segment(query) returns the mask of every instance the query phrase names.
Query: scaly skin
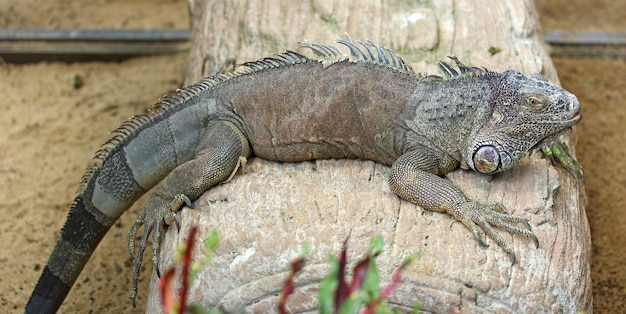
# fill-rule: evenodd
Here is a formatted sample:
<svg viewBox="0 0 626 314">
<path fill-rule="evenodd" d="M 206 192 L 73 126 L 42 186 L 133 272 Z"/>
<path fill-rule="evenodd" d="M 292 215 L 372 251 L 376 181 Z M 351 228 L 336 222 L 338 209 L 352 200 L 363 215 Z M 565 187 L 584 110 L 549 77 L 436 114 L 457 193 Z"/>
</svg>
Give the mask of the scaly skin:
<svg viewBox="0 0 626 314">
<path fill-rule="evenodd" d="M 351 51 L 349 56 L 332 46 L 302 43 L 320 58 L 311 59 L 291 51 L 240 66 L 233 74 L 213 76 L 168 95 L 153 107 L 149 114 L 133 117 L 119 127 L 114 137 L 102 147 L 84 176 L 61 235 L 26 308 L 26 313 L 51 313 L 56 311 L 100 240 L 122 213 L 138 198 L 152 187 L 156 186 L 129 234 L 129 250 L 135 261 L 131 299 L 134 303 L 138 273 L 149 236 L 153 241 L 152 259 L 158 273 L 159 238 L 165 226 L 177 223 L 176 213 L 211 187 L 230 178 L 243 159 L 253 156 L 276 161 L 289 162 L 333 158 L 356 158 L 372 160 L 391 167 L 390 188 L 402 198 L 429 210 L 448 214 L 464 224 L 482 245 L 481 230 L 515 259 L 513 248 L 496 230 L 515 234 L 538 242 L 525 219 L 510 214 L 498 203 L 481 203 L 470 199 L 443 175 L 459 167 L 490 175 L 511 168 L 529 151 L 564 132 L 580 119 L 578 102 L 575 96 L 538 75 L 524 75 L 516 71 L 498 73 L 464 65 L 455 58 L 451 58 L 455 64 L 439 63 L 445 78 L 433 75 L 417 75 L 391 50 L 372 43 L 339 40 Z M 139 246 L 135 248 L 135 234 L 142 225 L 144 229 Z M 560 150 L 564 160 L 577 165 L 566 150 Z"/>
</svg>

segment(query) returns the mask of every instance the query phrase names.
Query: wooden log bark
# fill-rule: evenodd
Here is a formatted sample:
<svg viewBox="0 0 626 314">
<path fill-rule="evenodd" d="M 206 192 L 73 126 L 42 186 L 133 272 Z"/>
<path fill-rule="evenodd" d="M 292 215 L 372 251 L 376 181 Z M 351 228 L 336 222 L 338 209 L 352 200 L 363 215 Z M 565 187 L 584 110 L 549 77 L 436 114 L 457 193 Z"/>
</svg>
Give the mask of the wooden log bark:
<svg viewBox="0 0 626 314">
<path fill-rule="evenodd" d="M 191 288 L 190 301 L 229 311 L 266 312 L 276 307 L 283 282 L 289 271 L 289 261 L 297 257 L 305 240 L 312 244 L 308 265 L 296 278 L 297 288 L 289 303 L 290 312 L 315 311 L 317 285 L 328 273 L 327 254 L 338 254 L 347 238 L 349 260 L 353 262 L 364 255 L 371 234 L 382 234 L 386 249 L 377 259 L 383 282 L 388 282 L 394 269 L 411 253 L 421 251 L 424 256 L 406 270 L 401 284 L 389 300 L 391 304 L 407 310 L 419 302 L 424 312 L 443 312 L 454 309 L 469 313 L 494 312 L 571 312 L 592 310 L 590 267 L 590 234 L 585 212 L 586 201 L 581 181 L 562 168 L 555 167 L 538 153 L 533 153 L 513 170 L 493 176 L 484 176 L 468 171 L 456 170 L 447 176 L 475 200 L 503 202 L 508 211 L 528 219 L 541 244 L 537 250 L 530 241 L 506 235 L 514 245 L 518 261 L 512 266 L 508 255 L 490 239 L 488 248 L 481 248 L 466 228 L 449 216 L 426 211 L 397 197 L 387 185 L 388 168 L 370 161 L 348 160 L 324 160 L 288 164 L 270 162 L 256 158 L 250 160 L 247 168 L 232 181 L 209 190 L 194 203 L 195 209 L 182 209 L 180 233 L 169 227 L 161 248 L 161 270 L 174 265 L 172 252 L 185 239 L 191 225 L 199 225 L 198 244 L 213 229 L 219 230 L 222 241 L 211 264 L 203 269 Z M 330 44 L 347 32 L 355 39 L 371 39 L 398 52 L 417 71 L 437 72 L 436 61 L 454 54 L 465 63 L 494 70 L 518 69 L 526 73 L 542 73 L 554 82 L 558 80 L 542 39 L 534 4 L 530 1 L 453 0 L 432 2 L 316 0 L 305 2 L 283 0 L 265 1 L 221 1 L 189 0 L 193 24 L 193 40 L 187 82 L 195 81 L 211 68 L 204 56 L 208 51 L 221 60 L 234 56 L 238 62 L 255 60 L 287 49 L 295 49 L 302 39 Z M 147 312 L 157 312 L 160 307 L 156 279 L 153 275 Z M 199 244 L 194 258 L 199 260 L 205 253 Z M 492 56 L 488 49 L 496 46 L 502 51 Z"/>
</svg>

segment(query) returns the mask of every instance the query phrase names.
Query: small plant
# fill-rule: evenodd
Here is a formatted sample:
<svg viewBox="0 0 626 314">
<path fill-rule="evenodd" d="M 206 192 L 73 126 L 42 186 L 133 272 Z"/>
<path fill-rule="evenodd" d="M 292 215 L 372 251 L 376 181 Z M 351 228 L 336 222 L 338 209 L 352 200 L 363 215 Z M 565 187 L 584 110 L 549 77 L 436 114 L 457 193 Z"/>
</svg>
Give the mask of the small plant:
<svg viewBox="0 0 626 314">
<path fill-rule="evenodd" d="M 349 284 L 346 277 L 347 255 L 347 247 L 345 242 L 340 257 L 330 256 L 331 274 L 322 281 L 319 291 L 319 308 L 321 313 L 357 313 L 361 308 L 363 313 L 399 313 L 399 311 L 390 309 L 385 300 L 400 283 L 402 272 L 415 259 L 419 258 L 418 254 L 410 255 L 394 273 L 391 283 L 387 286 L 381 289 L 379 272 L 374 258 L 379 255 L 383 247 L 382 237 L 378 235 L 371 238 L 367 256 L 358 262 L 353 269 L 353 279 Z M 419 312 L 419 307 L 414 307 L 414 313 Z"/>
<path fill-rule="evenodd" d="M 211 232 L 205 241 L 206 253 L 204 258 L 192 264 L 191 261 L 191 255 L 195 241 L 194 240 L 197 230 L 197 226 L 192 226 L 187 239 L 178 249 L 175 258 L 182 266 L 182 271 L 181 275 L 182 287 L 178 295 L 178 303 L 175 299 L 173 286 L 174 282 L 175 268 L 171 267 L 163 276 L 159 278 L 159 285 L 164 314 L 193 313 L 219 313 L 217 312 L 209 311 L 197 304 L 187 305 L 187 292 L 194 279 L 196 278 L 200 269 L 210 263 L 212 259 L 213 253 L 219 244 L 219 234 L 215 231 Z"/>
<path fill-rule="evenodd" d="M 366 257 L 357 262 L 353 270 L 352 282 L 348 282 L 346 275 L 347 259 L 347 246 L 345 242 L 339 257 L 330 255 L 331 271 L 330 275 L 321 282 L 318 294 L 319 309 L 321 313 L 337 313 L 344 314 L 361 312 L 365 314 L 376 313 L 399 313 L 399 311 L 389 307 L 386 300 L 400 282 L 402 273 L 410 263 L 419 258 L 418 254 L 410 255 L 396 270 L 389 285 L 381 289 L 379 275 L 375 260 L 382 250 L 383 246 L 382 236 L 375 236 L 370 239 L 370 243 Z M 182 288 L 176 297 L 173 288 L 175 273 L 175 267 L 170 268 L 159 280 L 162 304 L 165 314 L 189 313 L 198 314 L 221 313 L 214 311 L 210 311 L 197 304 L 188 305 L 187 294 L 188 289 L 200 269 L 210 263 L 214 252 L 219 242 L 219 236 L 214 230 L 205 241 L 207 254 L 203 259 L 192 264 L 190 259 L 197 227 L 193 226 L 190 231 L 187 241 L 177 250 L 176 259 L 182 266 L 181 277 Z M 304 268 L 309 250 L 309 244 L 305 243 L 302 254 L 298 258 L 291 262 L 291 271 L 283 286 L 281 297 L 277 309 L 279 313 L 288 313 L 287 306 L 288 299 L 295 289 L 294 276 Z M 419 313 L 419 304 L 413 308 L 413 313 Z"/>
</svg>

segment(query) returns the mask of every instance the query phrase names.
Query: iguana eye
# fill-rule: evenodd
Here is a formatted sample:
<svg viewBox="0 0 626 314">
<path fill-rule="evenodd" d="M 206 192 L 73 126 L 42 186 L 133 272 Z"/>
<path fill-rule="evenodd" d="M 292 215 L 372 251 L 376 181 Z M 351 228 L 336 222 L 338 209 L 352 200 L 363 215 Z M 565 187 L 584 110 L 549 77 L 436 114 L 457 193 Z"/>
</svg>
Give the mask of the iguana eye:
<svg viewBox="0 0 626 314">
<path fill-rule="evenodd" d="M 481 146 L 475 153 L 473 157 L 474 169 L 480 173 L 487 174 L 495 172 L 498 168 L 500 164 L 500 157 L 496 149 L 492 146 Z"/>
<path fill-rule="evenodd" d="M 529 97 L 527 100 L 527 101 L 529 105 L 532 109 L 542 109 L 544 106 L 544 102 L 539 99 L 540 98 L 533 97 Z"/>
</svg>

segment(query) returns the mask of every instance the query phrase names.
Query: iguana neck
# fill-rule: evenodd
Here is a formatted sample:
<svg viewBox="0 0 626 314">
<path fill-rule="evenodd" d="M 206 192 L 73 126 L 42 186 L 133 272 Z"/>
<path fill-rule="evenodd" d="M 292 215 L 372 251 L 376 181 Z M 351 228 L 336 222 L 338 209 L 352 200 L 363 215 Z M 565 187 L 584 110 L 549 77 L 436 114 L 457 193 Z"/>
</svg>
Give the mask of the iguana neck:
<svg viewBox="0 0 626 314">
<path fill-rule="evenodd" d="M 437 147 L 457 160 L 462 161 L 462 155 L 466 148 L 470 139 L 491 116 L 493 105 L 493 85 L 497 80 L 497 73 L 486 73 L 481 76 L 458 77 L 442 80 L 425 79 L 417 85 L 409 101 L 408 106 L 414 108 L 414 115 L 405 121 L 407 127 L 420 137 L 419 141 L 426 141 Z"/>
</svg>

